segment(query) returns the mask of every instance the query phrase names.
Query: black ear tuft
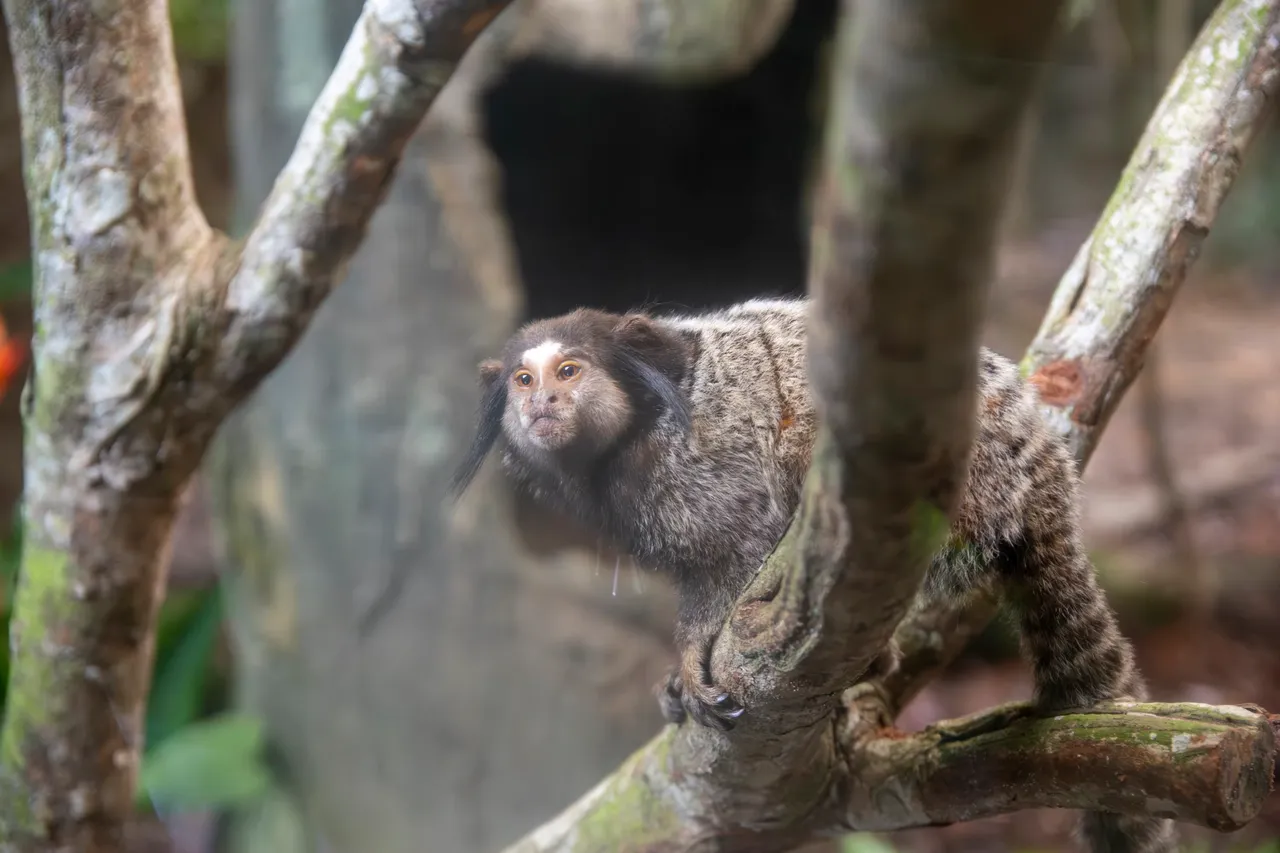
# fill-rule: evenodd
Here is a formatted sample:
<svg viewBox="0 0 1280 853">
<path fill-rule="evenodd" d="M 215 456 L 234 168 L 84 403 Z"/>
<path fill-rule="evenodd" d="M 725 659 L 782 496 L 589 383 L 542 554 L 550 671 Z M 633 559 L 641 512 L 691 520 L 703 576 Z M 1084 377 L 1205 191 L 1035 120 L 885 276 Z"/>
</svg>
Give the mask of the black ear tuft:
<svg viewBox="0 0 1280 853">
<path fill-rule="evenodd" d="M 643 354 L 628 347 L 620 347 L 618 361 L 616 367 L 622 376 L 633 388 L 637 387 L 660 406 L 673 414 L 679 427 L 684 431 L 692 428 L 692 411 L 688 400 L 675 382 L 667 374 L 660 370 Z"/>
<path fill-rule="evenodd" d="M 493 381 L 498 377 L 498 372 L 486 373 L 486 363 L 481 364 L 481 378 L 487 385 L 480 404 L 475 436 L 462 462 L 456 471 L 450 485 L 450 492 L 455 500 L 465 492 L 501 433 L 503 412 L 506 406 L 507 394 L 506 383 Z"/>
<path fill-rule="evenodd" d="M 613 329 L 614 347 L 618 357 L 615 368 L 630 385 L 664 409 L 671 412 L 681 428 L 687 430 L 692 427 L 692 412 L 689 402 L 677 383 L 686 369 L 686 349 L 676 335 L 662 328 L 650 318 L 632 313 L 623 317 Z"/>
</svg>

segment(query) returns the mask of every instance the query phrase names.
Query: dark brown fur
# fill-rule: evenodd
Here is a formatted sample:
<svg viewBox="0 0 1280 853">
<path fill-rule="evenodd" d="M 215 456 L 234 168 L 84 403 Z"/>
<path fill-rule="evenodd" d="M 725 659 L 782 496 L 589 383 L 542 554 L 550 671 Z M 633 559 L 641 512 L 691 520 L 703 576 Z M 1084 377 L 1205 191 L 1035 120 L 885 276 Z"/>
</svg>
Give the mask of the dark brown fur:
<svg viewBox="0 0 1280 853">
<path fill-rule="evenodd" d="M 702 724 L 728 729 L 744 709 L 712 683 L 707 664 L 709 648 L 738 596 L 790 524 L 810 458 L 817 422 L 807 380 L 805 353 L 807 303 L 803 300 L 756 300 L 697 317 L 622 316 L 584 309 L 525 326 L 484 370 L 486 394 L 479 435 L 457 481 L 463 489 L 500 433 L 506 434 L 503 466 L 520 487 L 611 539 L 643 566 L 668 572 L 679 590 L 677 633 L 682 661 L 663 686 L 662 711 L 674 723 L 690 715 Z M 1081 542 L 1076 473 L 1065 447 L 1040 420 L 1034 392 L 1011 362 L 983 348 L 979 356 L 978 424 L 969 476 L 948 546 L 934 558 L 922 588 L 921 603 L 939 595 L 953 597 L 996 586 L 1019 615 L 1022 638 L 1034 668 L 1036 701 L 1046 711 L 1087 706 L 1112 698 L 1144 699 L 1147 692 Z M 1153 853 L 1173 848 L 1170 822 L 1088 815 L 1083 830 L 1094 853 Z M 523 352 L 548 341 L 559 342 L 585 366 L 579 380 L 528 393 L 510 383 Z M 520 411 L 555 414 L 542 427 L 556 446 L 549 450 L 530 438 Z"/>
</svg>

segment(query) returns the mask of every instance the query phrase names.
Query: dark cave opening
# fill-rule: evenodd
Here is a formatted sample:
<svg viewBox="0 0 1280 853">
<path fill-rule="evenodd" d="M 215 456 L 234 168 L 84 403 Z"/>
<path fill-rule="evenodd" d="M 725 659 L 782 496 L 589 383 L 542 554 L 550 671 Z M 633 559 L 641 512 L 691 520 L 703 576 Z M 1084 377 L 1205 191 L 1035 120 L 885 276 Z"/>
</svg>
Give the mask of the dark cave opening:
<svg viewBox="0 0 1280 853">
<path fill-rule="evenodd" d="M 576 67 L 536 57 L 513 62 L 481 98 L 486 141 L 502 166 L 501 201 L 508 220 L 531 317 L 551 316 L 584 304 L 615 310 L 643 307 L 694 310 L 754 296 L 803 292 L 808 256 L 804 189 L 818 124 L 813 105 L 821 45 L 834 34 L 838 0 L 800 0 L 774 46 L 744 75 L 710 84 L 679 86 L 612 69 Z"/>
</svg>

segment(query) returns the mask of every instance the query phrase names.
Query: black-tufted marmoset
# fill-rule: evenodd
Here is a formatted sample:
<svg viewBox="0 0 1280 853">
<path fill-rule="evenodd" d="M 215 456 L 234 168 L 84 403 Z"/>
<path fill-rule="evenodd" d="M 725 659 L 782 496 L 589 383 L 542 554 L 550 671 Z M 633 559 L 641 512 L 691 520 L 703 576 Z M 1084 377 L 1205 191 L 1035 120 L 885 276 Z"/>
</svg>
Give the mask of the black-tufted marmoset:
<svg viewBox="0 0 1280 853">
<path fill-rule="evenodd" d="M 744 709 L 714 685 L 709 672 L 709 651 L 735 601 L 787 529 L 798 506 L 818 424 L 806 372 L 807 299 L 756 299 L 694 316 L 623 315 L 585 308 L 527 324 L 511 337 L 499 358 L 480 365 L 484 389 L 476 437 L 454 480 L 457 494 L 466 488 L 494 444 L 503 437 L 502 467 L 521 489 L 607 538 L 643 566 L 668 573 L 679 592 L 676 638 L 682 656 L 660 691 L 663 714 L 674 723 L 691 716 L 704 725 L 727 729 Z M 1090 706 L 1106 699 L 1146 699 L 1146 688 L 1081 542 L 1076 471 L 1064 443 L 1048 430 L 1037 410 L 1035 393 L 1012 362 L 984 348 L 979 353 L 977 425 L 967 482 L 951 531 L 966 548 L 945 548 L 932 559 L 920 595 L 957 597 L 994 584 L 1017 613 L 1023 642 L 1033 665 L 1036 703 L 1045 710 Z M 1168 821 L 1090 812 L 1082 831 L 1094 853 L 1149 853 L 1175 849 L 1173 825 Z"/>
</svg>

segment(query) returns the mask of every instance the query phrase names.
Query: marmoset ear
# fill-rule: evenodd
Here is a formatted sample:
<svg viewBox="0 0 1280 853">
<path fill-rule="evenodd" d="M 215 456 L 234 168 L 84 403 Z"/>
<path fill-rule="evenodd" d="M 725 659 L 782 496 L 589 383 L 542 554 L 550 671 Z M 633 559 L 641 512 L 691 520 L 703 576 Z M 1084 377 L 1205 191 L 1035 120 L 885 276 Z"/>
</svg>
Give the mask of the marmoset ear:
<svg viewBox="0 0 1280 853">
<path fill-rule="evenodd" d="M 500 376 L 503 366 L 501 361 L 496 359 L 485 359 L 479 363 L 478 370 L 482 386 L 487 386 Z"/>
<path fill-rule="evenodd" d="M 618 341 L 636 349 L 643 351 L 661 345 L 661 335 L 652 319 L 646 316 L 638 314 L 626 314 L 621 317 L 613 329 L 613 337 Z"/>
</svg>

